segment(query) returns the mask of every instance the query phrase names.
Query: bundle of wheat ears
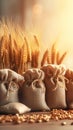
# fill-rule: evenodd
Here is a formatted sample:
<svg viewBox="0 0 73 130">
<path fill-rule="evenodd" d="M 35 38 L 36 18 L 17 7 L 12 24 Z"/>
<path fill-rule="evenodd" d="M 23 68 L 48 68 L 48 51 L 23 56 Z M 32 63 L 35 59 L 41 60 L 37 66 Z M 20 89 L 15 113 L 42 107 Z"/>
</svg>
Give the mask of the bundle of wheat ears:
<svg viewBox="0 0 73 130">
<path fill-rule="evenodd" d="M 20 38 L 18 34 L 13 35 L 13 32 L 9 32 L 5 30 L 3 34 L 1 35 L 0 36 L 0 69 L 7 68 L 9 68 L 17 72 L 18 73 L 22 74 L 22 72 L 23 72 L 29 68 L 33 68 L 31 67 L 37 68 L 39 65 L 40 49 L 41 51 L 40 45 L 38 39 L 35 35 L 33 36 L 34 40 L 34 42 L 32 43 L 28 42 L 28 41 L 25 35 L 24 34 L 21 42 Z M 66 52 L 60 56 L 60 55 L 59 51 L 56 51 L 55 43 L 54 43 L 51 48 L 49 52 L 48 48 L 44 53 L 43 57 L 40 63 L 40 66 L 42 66 L 46 63 L 51 64 L 61 64 L 63 61 L 67 53 L 68 52 Z"/>
<path fill-rule="evenodd" d="M 41 63 L 41 67 L 42 66 L 47 62 L 49 64 L 58 64 L 56 65 L 62 64 L 62 63 L 64 59 L 67 54 L 67 51 L 66 51 L 61 55 L 60 56 L 60 52 L 56 50 L 56 43 L 57 42 L 53 43 L 51 48 L 49 50 L 47 49 L 44 53 Z"/>
</svg>

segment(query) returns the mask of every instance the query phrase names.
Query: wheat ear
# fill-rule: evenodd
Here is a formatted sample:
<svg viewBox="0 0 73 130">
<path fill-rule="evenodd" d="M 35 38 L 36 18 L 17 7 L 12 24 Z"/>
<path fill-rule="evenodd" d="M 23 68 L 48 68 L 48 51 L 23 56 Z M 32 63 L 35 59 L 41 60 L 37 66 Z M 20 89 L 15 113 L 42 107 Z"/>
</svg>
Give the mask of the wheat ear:
<svg viewBox="0 0 73 130">
<path fill-rule="evenodd" d="M 47 49 L 44 54 L 41 62 L 41 66 L 42 66 L 47 62 L 48 56 L 48 49 Z"/>
<path fill-rule="evenodd" d="M 61 64 L 62 63 L 64 59 L 67 54 L 67 52 L 65 52 L 61 57 L 59 60 L 59 64 Z"/>
<path fill-rule="evenodd" d="M 29 63 L 31 60 L 31 49 L 29 44 L 25 36 L 24 39 L 27 46 L 28 58 L 27 57 Z"/>
<path fill-rule="evenodd" d="M 56 43 L 56 42 L 52 45 L 51 52 L 51 63 L 54 64 L 55 63 L 56 51 L 55 47 Z"/>
</svg>

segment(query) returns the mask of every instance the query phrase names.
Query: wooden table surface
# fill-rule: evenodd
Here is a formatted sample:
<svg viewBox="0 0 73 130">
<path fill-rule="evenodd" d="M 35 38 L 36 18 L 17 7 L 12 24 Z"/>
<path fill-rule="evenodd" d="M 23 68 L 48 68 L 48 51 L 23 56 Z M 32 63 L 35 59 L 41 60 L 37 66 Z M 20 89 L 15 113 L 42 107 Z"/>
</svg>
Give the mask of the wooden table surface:
<svg viewBox="0 0 73 130">
<path fill-rule="evenodd" d="M 0 124 L 0 130 L 14 130 L 12 129 L 19 130 L 73 130 L 73 125 L 70 124 L 73 122 L 73 120 L 61 120 L 59 121 L 50 121 L 47 123 L 24 123 L 16 125 L 17 124 L 13 125 L 9 123 L 4 124 Z M 62 123 L 62 122 L 66 122 L 67 124 L 63 126 Z"/>
</svg>

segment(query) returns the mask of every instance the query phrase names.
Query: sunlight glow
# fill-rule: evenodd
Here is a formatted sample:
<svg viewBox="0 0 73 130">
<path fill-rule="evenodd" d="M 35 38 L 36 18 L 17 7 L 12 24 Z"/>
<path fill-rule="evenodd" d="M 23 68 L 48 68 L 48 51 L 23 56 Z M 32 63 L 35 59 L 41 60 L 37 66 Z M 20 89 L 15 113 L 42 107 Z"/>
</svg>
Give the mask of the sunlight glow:
<svg viewBox="0 0 73 130">
<path fill-rule="evenodd" d="M 35 32 L 40 32 L 42 47 L 41 55 L 43 53 L 45 49 L 50 47 L 50 45 L 56 41 L 57 43 L 57 49 L 60 50 L 61 53 L 65 51 L 68 51 L 68 55 L 67 56 L 66 61 L 63 62 L 68 66 L 72 67 L 73 69 L 73 59 L 72 61 L 73 53 L 73 0 L 48 0 L 46 3 L 46 0 L 39 0 L 33 7 L 31 14 L 31 19 L 29 19 L 29 23 L 27 25 L 29 31 L 31 29 L 31 31 L 36 30 L 33 32 L 37 33 Z M 29 28 L 30 26 L 31 28 Z M 57 38 L 57 42 L 56 40 Z M 46 43 L 46 47 L 45 45 Z"/>
</svg>

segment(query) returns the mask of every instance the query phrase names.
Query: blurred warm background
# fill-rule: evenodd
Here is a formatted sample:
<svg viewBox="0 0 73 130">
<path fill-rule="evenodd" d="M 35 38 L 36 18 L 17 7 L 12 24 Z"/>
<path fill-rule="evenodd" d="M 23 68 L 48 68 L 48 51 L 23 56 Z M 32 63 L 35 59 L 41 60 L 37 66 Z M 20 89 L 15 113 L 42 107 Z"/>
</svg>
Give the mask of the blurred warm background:
<svg viewBox="0 0 73 130">
<path fill-rule="evenodd" d="M 56 43 L 56 51 L 59 51 L 61 55 L 62 54 L 65 52 L 67 52 L 67 54 L 64 60 L 63 59 L 63 63 L 67 65 L 67 67 L 69 67 L 73 68 L 73 0 L 0 0 L 0 18 L 1 22 L 0 27 L 1 27 L 0 31 L 0 35 L 3 35 L 1 34 L 6 33 L 5 30 L 10 32 L 11 31 L 12 33 L 12 26 L 14 29 L 14 24 L 16 29 L 22 38 L 21 34 L 22 35 L 26 35 L 29 42 L 29 44 L 31 44 L 33 37 L 33 35 L 36 35 L 40 45 L 41 50 L 40 53 L 40 59 L 42 59 L 42 57 L 47 48 L 49 51 L 53 43 Z M 7 23 L 7 27 L 3 26 L 4 24 L 6 25 Z M 3 28 L 5 28 L 4 31 L 3 33 Z M 12 36 L 14 35 L 13 33 Z M 20 42 L 19 44 L 21 44 Z"/>
</svg>

